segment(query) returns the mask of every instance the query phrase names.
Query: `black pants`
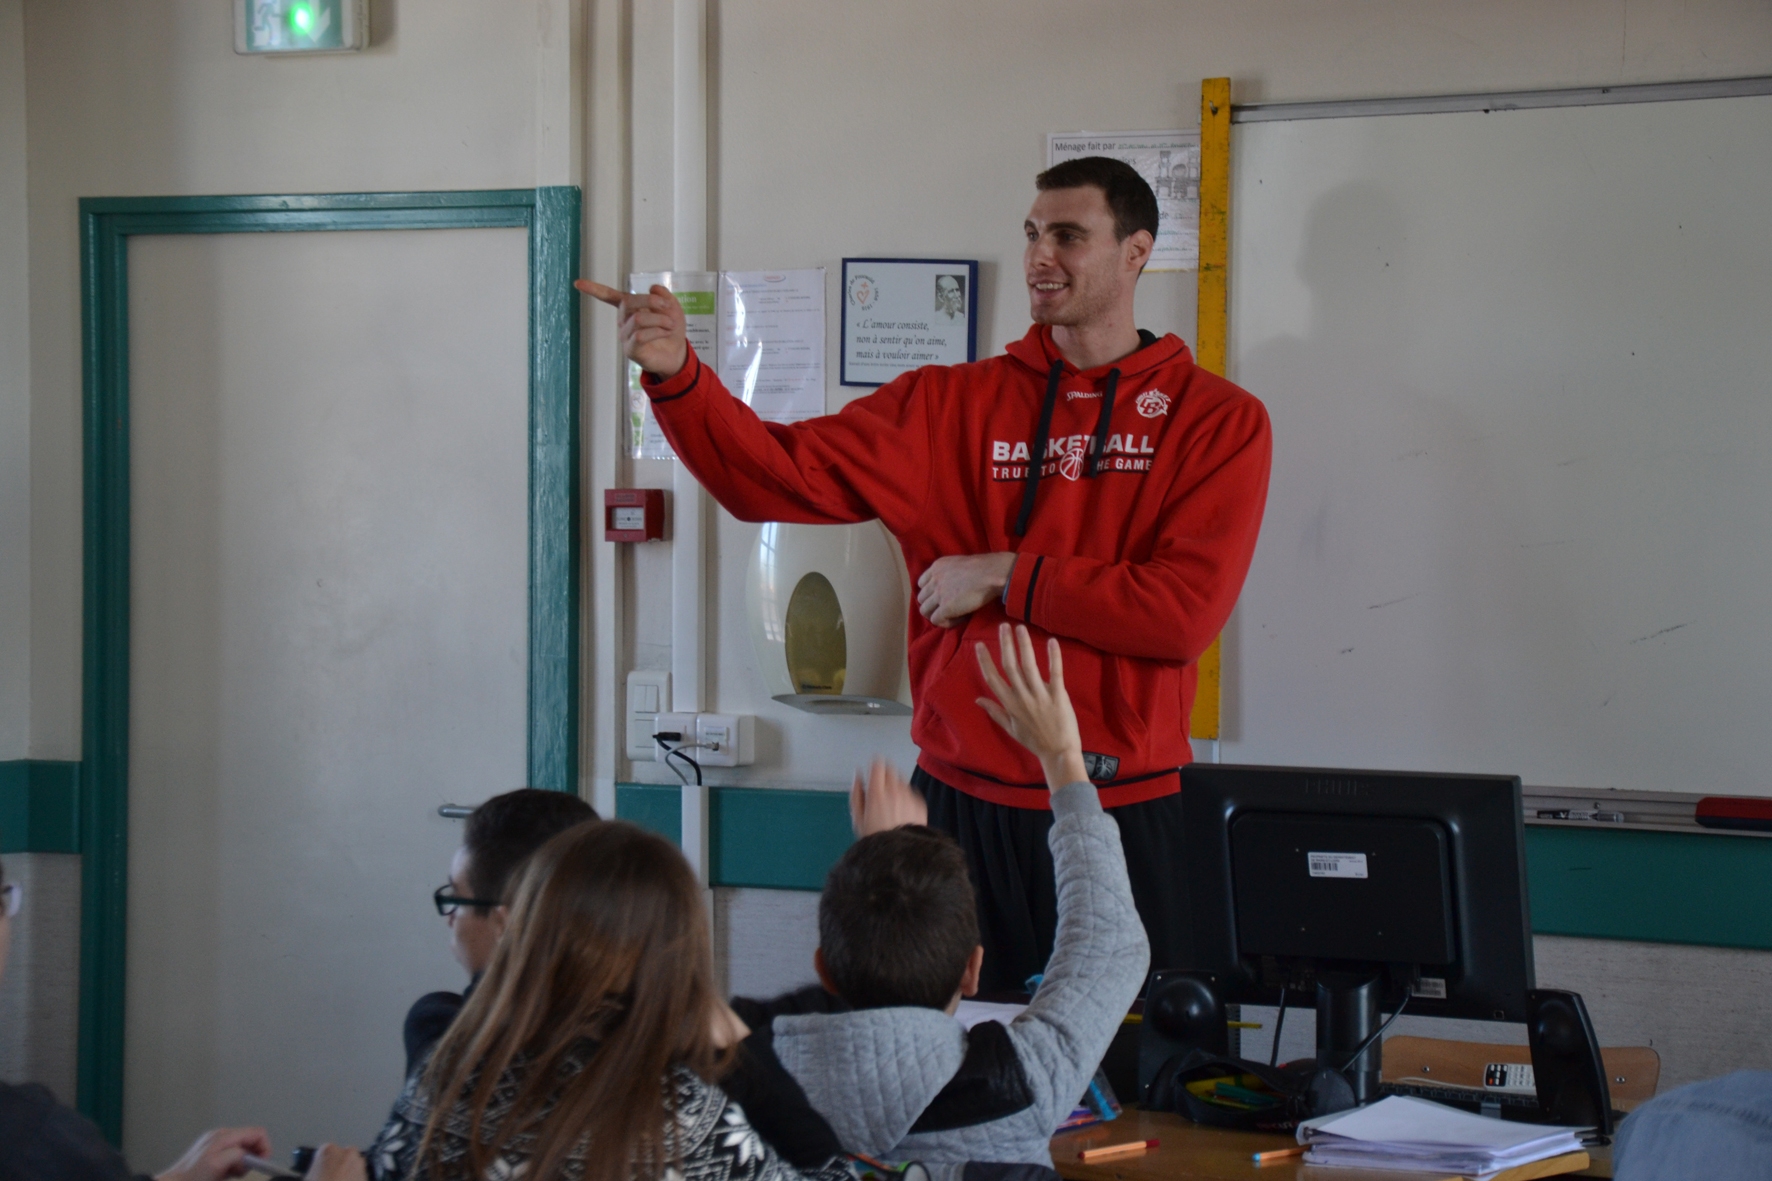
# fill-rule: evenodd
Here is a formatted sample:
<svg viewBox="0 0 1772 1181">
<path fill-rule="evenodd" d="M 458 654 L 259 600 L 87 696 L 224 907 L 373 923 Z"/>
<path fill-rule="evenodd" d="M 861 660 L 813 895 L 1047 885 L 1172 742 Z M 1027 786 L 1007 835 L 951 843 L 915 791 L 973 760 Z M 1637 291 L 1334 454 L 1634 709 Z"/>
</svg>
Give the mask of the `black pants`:
<svg viewBox="0 0 1772 1181">
<path fill-rule="evenodd" d="M 1054 869 L 1047 838 L 1054 819 L 1051 812 L 995 804 L 964 794 L 918 768 L 910 780 L 927 799 L 930 825 L 952 836 L 964 851 L 977 898 L 981 942 L 986 950 L 980 992 L 1025 992 L 1027 977 L 1043 971 L 1052 951 L 1057 919 Z M 1191 915 L 1183 855 L 1181 796 L 1177 793 L 1149 801 L 1106 810 L 1119 824 L 1133 898 L 1150 940 L 1152 970 L 1192 965 Z"/>
</svg>

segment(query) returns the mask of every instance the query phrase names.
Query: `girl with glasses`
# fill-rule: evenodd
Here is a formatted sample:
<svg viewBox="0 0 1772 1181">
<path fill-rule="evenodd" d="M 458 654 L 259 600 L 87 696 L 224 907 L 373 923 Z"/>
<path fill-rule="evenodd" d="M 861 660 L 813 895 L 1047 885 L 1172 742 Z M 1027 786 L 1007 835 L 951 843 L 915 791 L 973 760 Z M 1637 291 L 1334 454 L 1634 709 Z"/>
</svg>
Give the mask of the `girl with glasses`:
<svg viewBox="0 0 1772 1181">
<path fill-rule="evenodd" d="M 748 1032 L 720 999 L 714 987 L 708 926 L 698 884 L 676 847 L 628 823 L 607 821 L 579 825 L 554 838 L 529 859 L 520 876 L 503 936 L 479 985 L 422 1071 L 415 1073 L 369 1155 L 371 1170 L 383 1181 L 464 1181 L 519 1176 L 587 1181 L 658 1181 L 667 1176 L 715 1176 L 737 1181 L 851 1181 L 845 1158 L 835 1157 L 808 1175 L 781 1160 L 715 1083 L 731 1065 L 736 1042 Z"/>
</svg>

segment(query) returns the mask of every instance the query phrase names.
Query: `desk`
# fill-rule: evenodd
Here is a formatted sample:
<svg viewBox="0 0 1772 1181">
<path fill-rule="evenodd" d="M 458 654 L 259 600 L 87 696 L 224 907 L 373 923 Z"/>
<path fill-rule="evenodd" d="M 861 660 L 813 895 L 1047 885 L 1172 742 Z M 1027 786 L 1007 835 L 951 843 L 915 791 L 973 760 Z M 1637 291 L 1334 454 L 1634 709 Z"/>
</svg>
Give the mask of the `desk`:
<svg viewBox="0 0 1772 1181">
<path fill-rule="evenodd" d="M 1226 1181 L 1233 1178 L 1272 1181 L 1415 1181 L 1444 1176 L 1440 1174 L 1304 1166 L 1297 1157 L 1258 1167 L 1250 1158 L 1257 1151 L 1295 1146 L 1297 1141 L 1289 1134 L 1233 1131 L 1198 1125 L 1177 1115 L 1128 1108 L 1117 1120 L 1059 1135 L 1052 1140 L 1054 1163 L 1066 1181 Z M 1138 1156 L 1085 1165 L 1076 1159 L 1083 1148 L 1154 1138 L 1161 1140 L 1159 1148 Z M 1590 1150 L 1595 1164 L 1574 1177 L 1611 1177 L 1609 1149 Z"/>
</svg>

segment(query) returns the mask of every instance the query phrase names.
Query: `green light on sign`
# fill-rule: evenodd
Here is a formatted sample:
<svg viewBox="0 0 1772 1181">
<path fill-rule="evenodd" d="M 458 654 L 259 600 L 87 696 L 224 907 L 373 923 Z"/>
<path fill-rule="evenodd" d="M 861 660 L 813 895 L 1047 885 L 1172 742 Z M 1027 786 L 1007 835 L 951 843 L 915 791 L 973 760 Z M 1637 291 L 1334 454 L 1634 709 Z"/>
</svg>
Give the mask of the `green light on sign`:
<svg viewBox="0 0 1772 1181">
<path fill-rule="evenodd" d="M 365 0 L 236 0 L 236 51 L 243 53 L 274 53 L 326 51 L 362 48 L 367 44 Z"/>
</svg>

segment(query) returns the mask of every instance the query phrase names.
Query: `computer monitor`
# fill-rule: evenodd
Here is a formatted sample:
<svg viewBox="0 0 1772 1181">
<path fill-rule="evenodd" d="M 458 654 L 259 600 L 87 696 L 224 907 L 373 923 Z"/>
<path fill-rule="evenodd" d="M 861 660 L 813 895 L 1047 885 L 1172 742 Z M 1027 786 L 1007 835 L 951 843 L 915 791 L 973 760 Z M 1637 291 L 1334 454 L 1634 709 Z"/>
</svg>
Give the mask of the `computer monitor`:
<svg viewBox="0 0 1772 1181">
<path fill-rule="evenodd" d="M 1318 1064 L 1345 1075 L 1359 1104 L 1378 1097 L 1380 1058 L 1378 1011 L 1404 1003 L 1411 1014 L 1522 1022 L 1527 1019 L 1527 992 L 1535 987 L 1519 778 L 1515 777 L 1195 764 L 1183 768 L 1184 850 L 1191 890 L 1195 968 L 1213 973 L 1225 1002 L 1270 1005 L 1312 999 L 1318 1012 Z"/>
</svg>

